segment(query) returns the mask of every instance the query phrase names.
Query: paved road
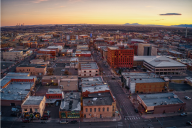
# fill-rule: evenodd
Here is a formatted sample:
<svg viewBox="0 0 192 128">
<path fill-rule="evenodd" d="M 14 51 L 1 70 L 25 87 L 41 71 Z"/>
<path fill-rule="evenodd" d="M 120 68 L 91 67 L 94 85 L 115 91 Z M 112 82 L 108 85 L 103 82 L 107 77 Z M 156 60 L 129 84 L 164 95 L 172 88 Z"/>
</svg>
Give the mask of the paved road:
<svg viewBox="0 0 192 128">
<path fill-rule="evenodd" d="M 31 63 L 29 61 L 35 58 L 36 54 L 35 53 L 31 55 L 32 56 L 27 57 L 23 60 L 22 60 L 18 63 L 14 65 L 14 66 L 9 69 L 6 70 L 8 71 L 4 71 L 8 73 L 9 72 L 15 72 L 16 71 L 16 67 L 23 63 Z M 4 76 L 2 72 L 1 77 L 2 79 Z"/>
</svg>

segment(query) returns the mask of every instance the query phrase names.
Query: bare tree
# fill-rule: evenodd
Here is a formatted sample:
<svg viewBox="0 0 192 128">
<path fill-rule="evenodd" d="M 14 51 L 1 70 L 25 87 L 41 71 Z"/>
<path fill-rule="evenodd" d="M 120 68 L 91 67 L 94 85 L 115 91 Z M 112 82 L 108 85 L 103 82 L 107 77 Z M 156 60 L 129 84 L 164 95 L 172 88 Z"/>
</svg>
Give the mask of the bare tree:
<svg viewBox="0 0 192 128">
<path fill-rule="evenodd" d="M 49 75 L 53 75 L 53 73 L 54 69 L 52 68 L 47 68 L 48 74 Z"/>
<path fill-rule="evenodd" d="M 65 75 L 69 75 L 69 71 L 65 70 L 64 73 Z"/>
</svg>

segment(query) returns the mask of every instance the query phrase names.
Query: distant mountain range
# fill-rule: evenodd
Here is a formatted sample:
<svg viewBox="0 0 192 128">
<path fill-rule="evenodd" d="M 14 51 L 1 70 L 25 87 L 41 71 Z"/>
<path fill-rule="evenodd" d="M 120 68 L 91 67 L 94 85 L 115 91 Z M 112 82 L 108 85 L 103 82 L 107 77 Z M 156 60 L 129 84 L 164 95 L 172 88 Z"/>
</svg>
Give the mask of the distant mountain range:
<svg viewBox="0 0 192 128">
<path fill-rule="evenodd" d="M 161 25 L 149 24 L 141 24 L 135 23 L 129 24 L 131 23 L 125 23 L 124 25 L 136 26 L 140 26 L 138 25 L 143 26 L 163 26 L 165 25 Z M 185 27 L 192 28 L 192 24 L 179 24 L 181 25 L 176 25 L 166 26 L 169 27 Z"/>
</svg>

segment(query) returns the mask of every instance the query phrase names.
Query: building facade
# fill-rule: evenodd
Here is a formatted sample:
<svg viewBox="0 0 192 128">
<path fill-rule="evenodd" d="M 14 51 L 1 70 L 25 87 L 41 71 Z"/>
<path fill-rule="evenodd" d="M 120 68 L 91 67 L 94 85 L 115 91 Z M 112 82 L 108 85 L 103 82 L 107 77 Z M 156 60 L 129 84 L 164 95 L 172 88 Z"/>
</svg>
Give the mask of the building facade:
<svg viewBox="0 0 192 128">
<path fill-rule="evenodd" d="M 130 68 L 134 67 L 133 66 L 134 50 L 132 49 L 120 49 L 117 47 L 108 47 L 107 60 L 108 64 L 112 67 L 115 68 L 123 67 Z"/>
<path fill-rule="evenodd" d="M 88 62 L 90 63 L 80 63 L 79 66 L 78 72 L 78 76 L 84 77 L 88 77 L 92 76 L 92 77 L 100 75 L 99 74 L 99 66 L 98 68 L 97 63 L 93 62 Z"/>
<path fill-rule="evenodd" d="M 23 51 L 10 51 L 6 52 L 3 52 L 3 59 L 6 60 L 10 60 L 14 61 L 23 59 Z"/>
</svg>

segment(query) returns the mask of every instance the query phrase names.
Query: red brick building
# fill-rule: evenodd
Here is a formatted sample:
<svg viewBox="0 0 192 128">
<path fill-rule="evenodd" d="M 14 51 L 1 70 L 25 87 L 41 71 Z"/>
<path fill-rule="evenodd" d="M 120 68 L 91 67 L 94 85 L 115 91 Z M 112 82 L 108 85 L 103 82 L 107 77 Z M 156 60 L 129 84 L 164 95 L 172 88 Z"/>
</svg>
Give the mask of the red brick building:
<svg viewBox="0 0 192 128">
<path fill-rule="evenodd" d="M 133 67 L 134 50 L 135 49 L 121 49 L 117 47 L 108 47 L 107 60 L 108 63 L 111 67 L 116 68 L 122 67 L 131 68 Z"/>
</svg>

